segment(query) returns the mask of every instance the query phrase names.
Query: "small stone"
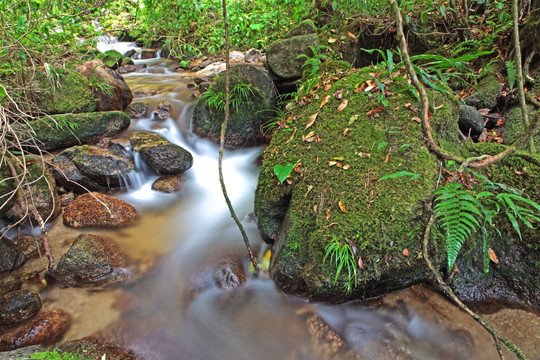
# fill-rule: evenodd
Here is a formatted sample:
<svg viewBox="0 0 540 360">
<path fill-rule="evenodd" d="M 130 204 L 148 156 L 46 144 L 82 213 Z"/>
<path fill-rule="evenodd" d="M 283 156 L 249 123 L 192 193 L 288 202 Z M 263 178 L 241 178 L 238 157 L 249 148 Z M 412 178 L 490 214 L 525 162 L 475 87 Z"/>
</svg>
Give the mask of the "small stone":
<svg viewBox="0 0 540 360">
<path fill-rule="evenodd" d="M 154 120 L 155 119 L 164 120 L 168 118 L 171 110 L 171 106 L 169 102 L 168 101 L 164 101 L 160 103 L 159 103 L 153 113 Z"/>
<path fill-rule="evenodd" d="M 27 290 L 20 290 L 8 293 L 0 297 L 0 325 L 8 325 L 17 323 L 33 316 L 38 313 L 42 306 L 40 297 L 37 293 Z"/>
<path fill-rule="evenodd" d="M 232 63 L 240 63 L 245 61 L 245 54 L 239 51 L 231 51 L 229 55 L 229 59 L 231 62 Z"/>
<path fill-rule="evenodd" d="M 474 107 L 465 105 L 461 105 L 459 109 L 459 117 L 458 124 L 460 130 L 466 138 L 471 137 L 476 142 L 484 129 L 484 119 L 482 114 L 477 111 Z"/>
<path fill-rule="evenodd" d="M 23 322 L 5 327 L 0 335 L 0 351 L 5 351 L 12 350 L 32 345 L 49 345 L 58 341 L 70 326 L 71 322 L 71 316 L 66 312 L 62 310 L 50 310 L 52 311 L 43 312 Z"/>
<path fill-rule="evenodd" d="M 215 62 L 196 72 L 195 77 L 195 82 L 198 84 L 203 82 L 207 82 L 212 80 L 212 78 L 221 73 L 225 71 L 226 66 L 225 63 L 221 62 Z"/>
<path fill-rule="evenodd" d="M 131 118 L 138 119 L 144 117 L 146 114 L 147 109 L 147 105 L 144 103 L 138 102 L 136 102 L 131 104 L 127 107 L 125 111 L 130 117 Z"/>
<path fill-rule="evenodd" d="M 149 59 L 156 58 L 157 56 L 157 54 L 156 50 L 152 49 L 142 49 L 140 53 L 140 59 Z"/>
<path fill-rule="evenodd" d="M 228 255 L 223 259 L 216 265 L 216 269 L 214 273 L 214 279 L 217 285 L 222 289 L 227 290 L 235 288 L 245 284 L 246 278 L 243 265 L 241 259 L 237 256 L 232 254 Z"/>
<path fill-rule="evenodd" d="M 153 190 L 165 193 L 173 193 L 178 192 L 182 190 L 183 184 L 183 179 L 178 176 L 171 175 L 169 176 L 164 176 L 159 178 L 153 183 L 151 188 Z"/>
<path fill-rule="evenodd" d="M 103 194 L 95 192 L 84 194 L 78 197 L 65 208 L 63 214 L 63 221 L 65 225 L 73 227 L 103 226 L 112 227 L 127 225 L 133 223 L 137 217 L 137 213 L 134 207 L 119 199 Z"/>
<path fill-rule="evenodd" d="M 262 52 L 260 50 L 253 48 L 252 48 L 247 51 L 246 52 L 245 57 L 245 61 L 249 63 L 253 63 L 262 62 L 263 58 Z"/>
<path fill-rule="evenodd" d="M 23 254 L 21 254 L 19 250 L 15 244 L 7 238 L 3 237 L 4 238 L 0 238 L 0 273 L 13 270 L 17 268 L 23 264 L 25 260 Z"/>
</svg>

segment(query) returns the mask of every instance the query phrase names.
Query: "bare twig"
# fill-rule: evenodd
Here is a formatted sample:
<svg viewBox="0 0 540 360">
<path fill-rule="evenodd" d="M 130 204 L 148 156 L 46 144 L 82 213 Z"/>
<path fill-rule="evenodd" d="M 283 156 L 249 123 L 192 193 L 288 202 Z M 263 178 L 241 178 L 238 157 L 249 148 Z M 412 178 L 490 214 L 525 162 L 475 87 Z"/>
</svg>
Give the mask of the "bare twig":
<svg viewBox="0 0 540 360">
<path fill-rule="evenodd" d="M 224 120 L 221 129 L 219 154 L 218 163 L 219 179 L 224 197 L 232 217 L 237 225 L 241 233 L 250 258 L 250 260 L 254 268 L 256 275 L 259 270 L 256 259 L 253 254 L 248 237 L 244 229 L 235 212 L 227 192 L 223 175 L 223 157 L 226 129 L 229 116 L 230 99 L 229 84 L 229 70 L 230 66 L 229 61 L 228 21 L 227 16 L 226 0 L 222 0 L 223 8 L 223 14 L 225 30 L 225 46 L 226 52 L 225 57 L 226 67 L 225 78 L 226 88 L 225 90 L 226 96 Z"/>
</svg>

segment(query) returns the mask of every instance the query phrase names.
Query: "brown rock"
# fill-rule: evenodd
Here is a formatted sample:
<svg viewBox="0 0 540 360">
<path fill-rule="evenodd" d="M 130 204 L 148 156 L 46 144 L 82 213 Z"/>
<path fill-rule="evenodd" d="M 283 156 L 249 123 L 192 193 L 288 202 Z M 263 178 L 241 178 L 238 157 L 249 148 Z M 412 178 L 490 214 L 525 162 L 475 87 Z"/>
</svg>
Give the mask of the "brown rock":
<svg viewBox="0 0 540 360">
<path fill-rule="evenodd" d="M 0 297 L 0 325 L 8 325 L 20 322 L 38 313 L 42 306 L 40 297 L 37 293 L 27 290 L 18 290 L 5 294 Z"/>
<path fill-rule="evenodd" d="M 38 236 L 26 235 L 24 236 L 20 236 L 17 242 L 18 250 L 24 255 L 25 259 L 28 259 L 37 256 L 41 253 L 44 254 L 43 245 L 43 235 Z"/>
<path fill-rule="evenodd" d="M 75 69 L 91 81 L 98 82 L 109 88 L 105 89 L 101 86 L 95 86 L 94 91 L 94 95 L 98 98 L 97 111 L 112 111 L 117 110 L 122 111 L 131 103 L 133 96 L 131 91 L 121 75 L 104 65 L 103 60 L 95 59 L 86 63 Z"/>
<path fill-rule="evenodd" d="M 63 218 L 64 225 L 74 227 L 103 226 L 113 227 L 127 225 L 133 223 L 136 219 L 137 213 L 134 207 L 119 199 L 103 194 L 94 192 L 80 195 L 64 209 Z"/>
<path fill-rule="evenodd" d="M 58 341 L 69 327 L 71 323 L 71 316 L 66 312 L 62 310 L 50 310 L 52 311 L 43 312 L 21 323 L 4 327 L 2 329 L 0 337 L 0 351 L 6 351 L 28 346 L 33 345 L 49 345 Z"/>
<path fill-rule="evenodd" d="M 140 59 L 150 59 L 155 58 L 157 57 L 157 53 L 155 49 L 142 49 L 140 53 Z"/>
<path fill-rule="evenodd" d="M 153 183 L 151 188 L 153 190 L 165 193 L 173 193 L 181 191 L 184 182 L 182 178 L 179 176 L 170 175 L 172 176 L 164 176 L 159 178 Z"/>
</svg>

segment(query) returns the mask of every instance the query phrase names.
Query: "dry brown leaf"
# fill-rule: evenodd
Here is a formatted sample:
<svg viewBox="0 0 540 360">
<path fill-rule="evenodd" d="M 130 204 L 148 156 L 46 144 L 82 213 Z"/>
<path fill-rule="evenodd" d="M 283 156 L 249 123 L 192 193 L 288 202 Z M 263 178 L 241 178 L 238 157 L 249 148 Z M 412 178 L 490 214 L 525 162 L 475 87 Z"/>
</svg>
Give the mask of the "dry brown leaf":
<svg viewBox="0 0 540 360">
<path fill-rule="evenodd" d="M 338 112 L 343 110 L 348 104 L 348 100 L 346 99 L 344 100 L 343 100 L 341 104 L 338 106 L 337 110 Z"/>
<path fill-rule="evenodd" d="M 338 203 L 340 210 L 345 213 L 348 213 L 348 210 L 344 202 L 340 200 Z"/>
<path fill-rule="evenodd" d="M 349 164 L 347 164 L 343 166 L 343 169 L 346 170 L 350 168 L 352 166 Z"/>
<path fill-rule="evenodd" d="M 321 108 L 327 103 L 330 97 L 330 95 L 324 95 L 320 107 Z"/>
<path fill-rule="evenodd" d="M 328 161 L 329 166 L 334 166 L 339 162 L 336 161 Z"/>
<path fill-rule="evenodd" d="M 405 256 L 409 256 L 409 251 L 406 247 L 403 251 L 403 255 Z"/>
<path fill-rule="evenodd" d="M 417 122 L 417 123 L 421 123 L 421 119 L 420 118 L 415 116 L 416 117 L 412 117 L 411 120 Z"/>
<path fill-rule="evenodd" d="M 330 209 L 327 209 L 326 218 L 328 220 L 330 220 L 331 216 Z"/>
<path fill-rule="evenodd" d="M 350 42 L 354 43 L 358 43 L 358 37 L 353 34 L 350 32 L 347 33 L 347 34 L 349 37 L 350 38 Z"/>
<path fill-rule="evenodd" d="M 358 260 L 358 262 L 359 268 L 364 269 L 364 267 L 363 262 L 361 257 L 359 255 Z"/>
<path fill-rule="evenodd" d="M 307 129 L 313 125 L 316 120 L 317 117 L 319 112 L 316 113 L 310 116 L 310 119 L 306 125 L 305 129 L 307 130 Z"/>
<path fill-rule="evenodd" d="M 324 89 L 324 91 L 326 91 L 330 90 L 330 89 L 332 86 L 332 84 L 327 84 Z"/>
<path fill-rule="evenodd" d="M 488 249 L 489 257 L 491 261 L 498 265 L 499 263 L 499 261 L 496 254 L 493 249 L 492 250 L 490 246 Z"/>
<path fill-rule="evenodd" d="M 440 109 L 445 105 L 443 104 L 440 105 L 435 107 L 434 109 L 436 110 Z"/>
<path fill-rule="evenodd" d="M 341 100 L 343 95 L 343 90 L 341 89 L 342 90 L 337 90 L 334 95 L 335 95 L 336 99 Z"/>
<path fill-rule="evenodd" d="M 345 136 L 351 129 L 349 128 L 345 128 L 343 131 L 343 135 Z"/>
<path fill-rule="evenodd" d="M 390 155 L 390 152 L 389 152 L 386 157 L 385 159 L 385 163 L 388 163 Z"/>
</svg>

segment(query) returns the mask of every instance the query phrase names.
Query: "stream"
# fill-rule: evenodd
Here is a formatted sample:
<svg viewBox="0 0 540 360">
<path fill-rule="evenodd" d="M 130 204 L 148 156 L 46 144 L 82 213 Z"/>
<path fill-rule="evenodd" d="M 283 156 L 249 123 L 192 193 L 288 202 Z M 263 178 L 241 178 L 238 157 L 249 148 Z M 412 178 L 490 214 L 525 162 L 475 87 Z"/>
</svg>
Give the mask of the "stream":
<svg viewBox="0 0 540 360">
<path fill-rule="evenodd" d="M 141 358 L 161 360 L 186 359 L 244 359 L 248 360 L 319 359 L 497 359 L 497 354 L 490 335 L 479 325 L 429 285 L 420 285 L 375 299 L 336 305 L 311 302 L 281 293 L 266 273 L 258 278 L 250 276 L 244 285 L 229 291 L 210 286 L 193 299 L 186 295 L 191 277 L 207 262 L 233 253 L 243 259 L 247 275 L 249 265 L 241 236 L 227 209 L 219 184 L 217 166 L 218 146 L 191 134 L 190 125 L 197 89 L 193 87 L 193 73 L 170 71 L 171 61 L 159 59 L 134 61 L 148 65 L 146 69 L 123 75 L 134 94 L 134 102 L 145 102 L 151 110 L 163 100 L 171 104 L 170 118 L 160 121 L 146 117 L 133 121 L 127 133 L 114 140 L 128 145 L 127 134 L 137 130 L 153 131 L 190 151 L 194 158 L 193 167 L 183 175 L 183 190 L 175 194 L 163 194 L 151 190 L 151 184 L 158 177 L 137 158 L 138 172 L 126 179 L 127 189 L 114 195 L 136 207 L 140 217 L 135 225 L 118 229 L 91 229 L 86 231 L 112 238 L 135 266 L 134 277 L 126 286 L 94 289 L 48 287 L 40 290 L 45 309 L 63 308 L 73 316 L 73 322 L 63 340 L 71 340 L 96 334 L 105 340 L 131 350 Z M 224 174 L 229 196 L 260 259 L 268 249 L 261 239 L 255 221 L 251 216 L 258 173 L 257 163 L 262 147 L 224 152 Z M 520 346 L 530 359 L 540 359 L 540 320 L 537 314 L 520 309 L 485 305 L 484 315 L 500 332 Z M 67 228 L 59 217 L 53 223 L 49 235 L 53 241 L 53 254 L 57 260 L 68 249 L 73 238 L 84 231 Z M 112 45 L 123 53 L 130 45 L 119 43 Z"/>
</svg>

